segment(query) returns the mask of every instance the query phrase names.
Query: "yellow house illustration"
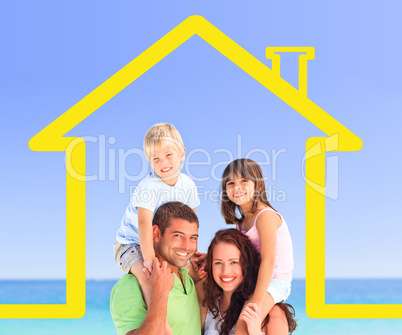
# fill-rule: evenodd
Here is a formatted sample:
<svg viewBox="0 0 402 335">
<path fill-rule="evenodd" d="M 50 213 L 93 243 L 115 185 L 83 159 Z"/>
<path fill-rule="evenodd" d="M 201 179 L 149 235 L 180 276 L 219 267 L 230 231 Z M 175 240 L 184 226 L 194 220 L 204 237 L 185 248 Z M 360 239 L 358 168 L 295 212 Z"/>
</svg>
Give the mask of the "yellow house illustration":
<svg viewBox="0 0 402 335">
<path fill-rule="evenodd" d="M 65 151 L 72 171 L 85 177 L 86 147 L 85 141 L 79 137 L 64 137 L 64 135 L 186 41 L 196 34 L 325 133 L 328 136 L 308 138 L 306 145 L 306 306 L 307 315 L 314 318 L 402 318 L 401 305 L 330 305 L 325 302 L 325 153 L 329 151 L 359 151 L 362 147 L 362 140 L 326 112 L 307 97 L 307 59 L 314 59 L 314 47 L 301 48 L 291 47 L 283 48 L 267 47 L 267 58 L 272 59 L 272 70 L 265 65 L 201 16 L 190 16 L 64 113 L 38 133 L 30 140 L 29 147 L 35 151 Z M 85 255 L 85 237 L 86 183 L 69 172 L 67 165 L 66 182 L 66 304 L 0 305 L 0 318 L 79 318 L 85 315 Z M 275 53 L 289 51 L 306 52 L 299 56 L 300 80 L 298 90 L 280 77 L 280 56 Z"/>
</svg>

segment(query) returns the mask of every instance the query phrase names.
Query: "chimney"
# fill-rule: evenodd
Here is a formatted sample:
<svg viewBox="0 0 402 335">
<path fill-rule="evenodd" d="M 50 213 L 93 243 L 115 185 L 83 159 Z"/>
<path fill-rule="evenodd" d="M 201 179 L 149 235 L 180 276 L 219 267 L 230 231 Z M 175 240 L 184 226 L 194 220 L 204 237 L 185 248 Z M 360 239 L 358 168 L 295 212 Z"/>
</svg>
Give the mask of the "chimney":
<svg viewBox="0 0 402 335">
<path fill-rule="evenodd" d="M 298 88 L 299 92 L 307 96 L 307 60 L 311 60 L 315 58 L 315 51 L 314 47 L 266 47 L 266 58 L 272 60 L 272 71 L 280 77 L 280 55 L 275 53 L 282 52 L 299 52 L 297 53 L 303 52 L 304 54 L 299 55 L 299 86 Z"/>
</svg>

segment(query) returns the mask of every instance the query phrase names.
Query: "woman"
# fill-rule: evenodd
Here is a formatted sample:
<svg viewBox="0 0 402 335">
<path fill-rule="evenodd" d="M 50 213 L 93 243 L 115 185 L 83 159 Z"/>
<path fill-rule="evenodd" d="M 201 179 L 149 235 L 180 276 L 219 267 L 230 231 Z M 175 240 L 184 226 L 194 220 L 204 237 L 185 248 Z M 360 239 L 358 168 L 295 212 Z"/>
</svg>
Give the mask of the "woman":
<svg viewBox="0 0 402 335">
<path fill-rule="evenodd" d="M 203 284 L 205 297 L 200 305 L 204 335 L 234 335 L 234 328 L 239 318 L 246 322 L 249 335 L 260 335 L 262 331 L 270 335 L 279 335 L 291 333 L 295 330 L 296 326 L 293 307 L 288 304 L 280 303 L 274 306 L 269 315 L 261 316 L 258 306 L 254 304 L 247 304 L 242 312 L 243 307 L 254 291 L 257 279 L 260 261 L 260 256 L 248 238 L 242 233 L 235 229 L 228 229 L 217 232 L 208 249 L 205 271 L 200 270 L 200 278 L 207 277 Z"/>
</svg>

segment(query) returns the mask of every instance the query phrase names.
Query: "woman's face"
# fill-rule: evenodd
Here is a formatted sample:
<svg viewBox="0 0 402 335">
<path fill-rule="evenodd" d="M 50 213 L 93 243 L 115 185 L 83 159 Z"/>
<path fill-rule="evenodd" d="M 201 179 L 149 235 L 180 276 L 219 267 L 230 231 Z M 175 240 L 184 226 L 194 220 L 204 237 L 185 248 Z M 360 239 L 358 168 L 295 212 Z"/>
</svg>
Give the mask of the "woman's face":
<svg viewBox="0 0 402 335">
<path fill-rule="evenodd" d="M 242 269 L 240 262 L 240 251 L 235 245 L 228 243 L 223 242 L 219 242 L 213 249 L 212 262 L 212 271 L 213 277 L 218 286 L 220 286 L 224 292 L 234 292 L 243 280 Z"/>
</svg>

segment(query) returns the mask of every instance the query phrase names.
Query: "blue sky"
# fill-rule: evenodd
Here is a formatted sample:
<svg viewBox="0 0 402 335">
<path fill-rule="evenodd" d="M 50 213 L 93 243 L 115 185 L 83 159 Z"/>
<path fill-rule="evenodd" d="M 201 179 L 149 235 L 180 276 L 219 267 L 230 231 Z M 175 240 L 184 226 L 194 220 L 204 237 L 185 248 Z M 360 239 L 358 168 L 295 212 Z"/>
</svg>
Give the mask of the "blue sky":
<svg viewBox="0 0 402 335">
<path fill-rule="evenodd" d="M 328 199 L 326 205 L 326 273 L 329 278 L 355 278 L 402 277 L 400 237 L 402 233 L 399 172 L 402 166 L 397 143 L 401 125 L 402 90 L 399 35 L 402 27 L 398 15 L 402 7 L 396 0 L 383 4 L 374 1 L 334 2 L 310 1 L 271 1 L 247 3 L 238 1 L 205 1 L 201 3 L 180 1 L 143 3 L 128 1 L 113 3 L 104 1 L 36 2 L 10 3 L 3 6 L 0 21 L 3 51 L 0 55 L 1 94 L 0 105 L 1 146 L 0 185 L 0 278 L 65 278 L 65 171 L 64 154 L 57 152 L 33 152 L 28 147 L 29 139 L 190 15 L 201 15 L 270 68 L 271 62 L 264 57 L 267 46 L 314 46 L 317 59 L 308 62 L 308 97 L 361 138 L 364 142 L 362 151 L 328 155 L 337 159 L 335 199 Z M 195 181 L 205 199 L 197 210 L 200 220 L 200 250 L 205 251 L 215 231 L 225 227 L 219 212 L 219 203 L 210 196 L 220 187 L 214 175 L 219 176 L 229 159 L 248 155 L 257 161 L 271 163 L 264 166 L 274 206 L 287 220 L 294 243 L 295 277 L 305 277 L 305 185 L 302 174 L 302 162 L 306 140 L 312 136 L 323 136 L 322 132 L 196 35 L 168 56 L 71 131 L 69 135 L 87 137 L 87 173 L 97 178 L 87 184 L 87 278 L 118 278 L 121 274 L 114 262 L 112 246 L 119 223 L 130 197 L 130 187 L 135 186 L 147 167 L 141 154 L 143 135 L 156 122 L 172 122 L 181 132 L 188 154 L 183 170 L 195 178 L 208 180 Z M 283 55 L 281 76 L 296 86 L 298 78 L 297 55 Z M 194 167 L 193 162 L 206 162 L 208 155 L 211 164 Z M 131 176 L 127 181 L 123 171 Z"/>
</svg>

